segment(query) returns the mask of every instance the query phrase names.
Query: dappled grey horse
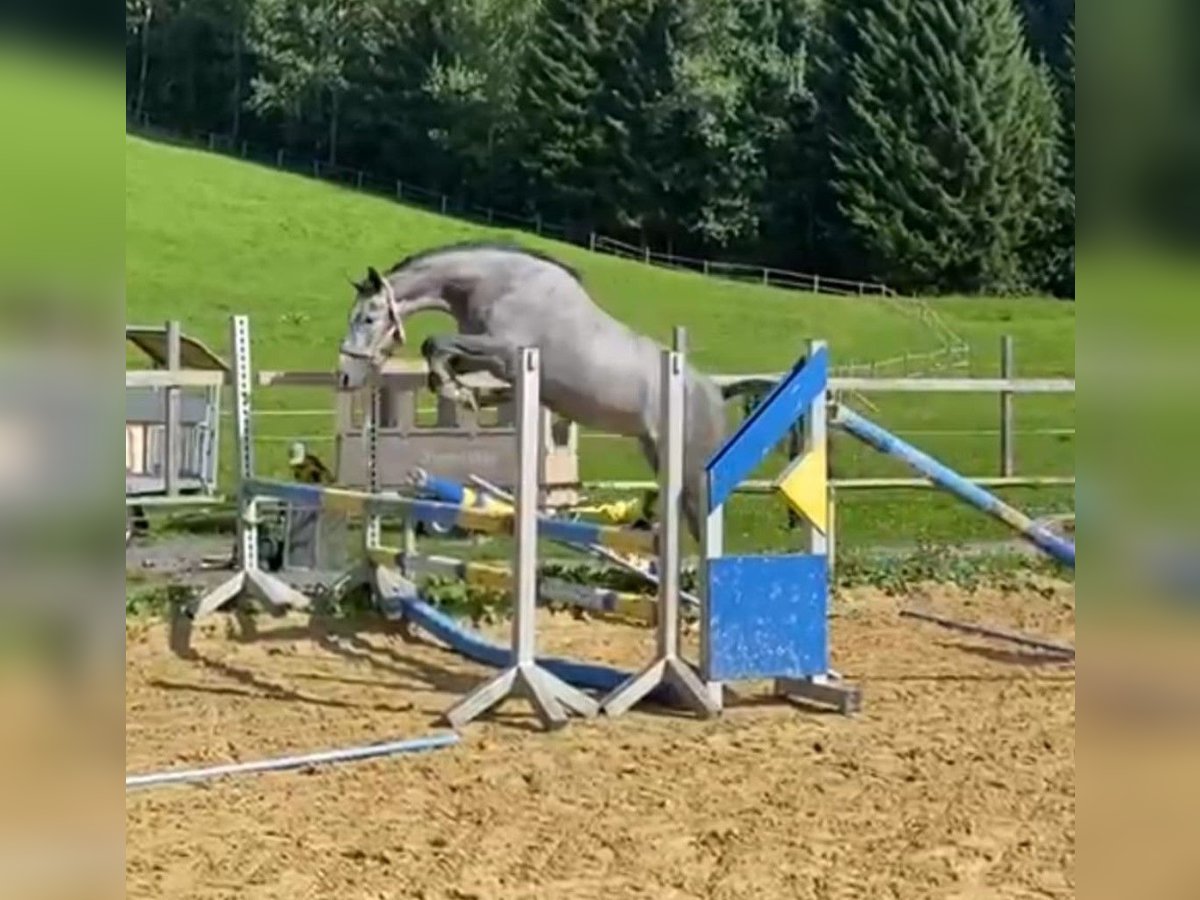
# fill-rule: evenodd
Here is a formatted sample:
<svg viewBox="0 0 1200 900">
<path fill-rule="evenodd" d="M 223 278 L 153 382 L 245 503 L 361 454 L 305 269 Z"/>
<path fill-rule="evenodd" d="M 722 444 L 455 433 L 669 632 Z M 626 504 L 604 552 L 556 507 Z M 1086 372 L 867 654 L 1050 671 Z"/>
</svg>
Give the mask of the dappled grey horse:
<svg viewBox="0 0 1200 900">
<path fill-rule="evenodd" d="M 546 408 L 583 426 L 636 438 L 650 466 L 657 472 L 660 417 L 660 346 L 610 316 L 592 300 L 574 271 L 553 259 L 522 248 L 491 244 L 464 244 L 425 251 L 405 259 L 383 275 L 371 267 L 364 281 L 355 284 L 357 294 L 339 356 L 339 385 L 342 390 L 359 390 L 395 347 L 405 342 L 405 319 L 421 310 L 448 313 L 457 323 L 458 333 L 431 336 L 420 347 L 429 367 L 429 387 L 443 397 L 474 404 L 472 392 L 459 382 L 458 375 L 483 371 L 514 385 L 517 353 L 521 347 L 537 347 L 541 357 L 541 400 Z M 720 445 L 728 428 L 721 389 L 710 379 L 688 365 L 686 373 L 684 514 L 693 537 L 699 541 L 704 463 Z"/>
</svg>

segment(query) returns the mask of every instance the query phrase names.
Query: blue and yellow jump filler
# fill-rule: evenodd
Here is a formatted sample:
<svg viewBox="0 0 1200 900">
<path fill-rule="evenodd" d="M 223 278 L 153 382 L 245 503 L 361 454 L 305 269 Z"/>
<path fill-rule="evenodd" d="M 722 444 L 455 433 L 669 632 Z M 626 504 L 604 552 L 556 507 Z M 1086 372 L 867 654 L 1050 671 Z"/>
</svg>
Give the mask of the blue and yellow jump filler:
<svg viewBox="0 0 1200 900">
<path fill-rule="evenodd" d="M 773 679 L 777 695 L 834 707 L 849 714 L 860 706 L 859 688 L 843 682 L 830 668 L 827 620 L 829 595 L 827 456 L 825 428 L 829 370 L 827 347 L 821 342 L 810 342 L 807 355 L 777 383 L 707 464 L 707 518 L 702 569 L 701 675 L 719 698 L 721 682 Z M 776 480 L 777 491 L 810 526 L 809 549 L 804 553 L 757 555 L 723 553 L 723 507 L 739 484 L 756 470 L 797 423 L 804 424 L 805 441 L 801 453 Z"/>
</svg>

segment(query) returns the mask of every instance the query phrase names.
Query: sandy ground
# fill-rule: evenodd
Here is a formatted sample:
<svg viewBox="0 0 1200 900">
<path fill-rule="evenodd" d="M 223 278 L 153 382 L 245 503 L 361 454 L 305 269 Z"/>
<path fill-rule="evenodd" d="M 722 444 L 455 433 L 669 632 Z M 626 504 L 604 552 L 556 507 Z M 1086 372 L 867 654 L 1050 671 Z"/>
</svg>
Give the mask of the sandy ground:
<svg viewBox="0 0 1200 900">
<path fill-rule="evenodd" d="M 869 590 L 838 598 L 832 625 L 836 667 L 865 687 L 863 713 L 852 719 L 782 706 L 750 691 L 713 723 L 643 709 L 618 720 L 577 721 L 559 734 L 541 734 L 522 703 L 506 706 L 497 717 L 468 727 L 460 746 L 430 754 L 127 793 L 126 877 L 128 897 L 270 900 L 401 898 L 470 900 L 676 898 L 995 898 L 1075 896 L 1075 668 L 897 617 L 898 601 Z M 163 625 L 133 624 L 127 629 L 126 768 L 129 773 L 258 758 L 440 731 L 436 716 L 487 672 L 427 642 L 407 643 L 377 622 L 332 630 L 298 620 L 260 618 L 256 635 L 240 636 L 234 620 L 221 617 L 197 630 L 193 660 L 172 654 Z M 1074 640 L 1074 589 L 1050 582 L 1041 591 L 964 593 L 938 588 L 905 601 L 957 616 Z M 635 667 L 649 656 L 653 637 L 645 630 L 559 615 L 542 620 L 542 649 Z"/>
</svg>

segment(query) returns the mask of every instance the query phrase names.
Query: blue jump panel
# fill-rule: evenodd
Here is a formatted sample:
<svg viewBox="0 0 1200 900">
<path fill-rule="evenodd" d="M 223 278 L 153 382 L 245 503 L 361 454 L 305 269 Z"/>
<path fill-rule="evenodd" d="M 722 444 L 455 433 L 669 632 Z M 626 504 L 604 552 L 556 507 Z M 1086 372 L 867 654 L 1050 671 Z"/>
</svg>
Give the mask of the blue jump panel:
<svg viewBox="0 0 1200 900">
<path fill-rule="evenodd" d="M 813 402 L 826 387 L 828 379 L 828 351 L 824 347 L 801 363 L 779 381 L 767 396 L 713 456 L 705 466 L 709 475 L 709 509 L 715 509 L 723 504 L 736 487 L 761 464 L 794 424 L 804 416 Z"/>
<path fill-rule="evenodd" d="M 828 558 L 823 555 L 790 555 L 782 556 L 726 556 L 708 560 L 709 636 L 708 681 L 729 681 L 822 675 L 828 672 Z"/>
</svg>

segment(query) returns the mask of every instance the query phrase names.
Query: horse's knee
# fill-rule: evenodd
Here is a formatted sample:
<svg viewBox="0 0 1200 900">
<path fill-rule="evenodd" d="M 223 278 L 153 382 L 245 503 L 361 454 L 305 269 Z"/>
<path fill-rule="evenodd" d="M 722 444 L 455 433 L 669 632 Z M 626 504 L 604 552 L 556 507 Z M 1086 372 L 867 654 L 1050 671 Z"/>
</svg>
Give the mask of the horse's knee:
<svg viewBox="0 0 1200 900">
<path fill-rule="evenodd" d="M 420 354 L 428 360 L 442 352 L 442 343 L 436 335 L 425 337 L 420 347 Z"/>
</svg>

